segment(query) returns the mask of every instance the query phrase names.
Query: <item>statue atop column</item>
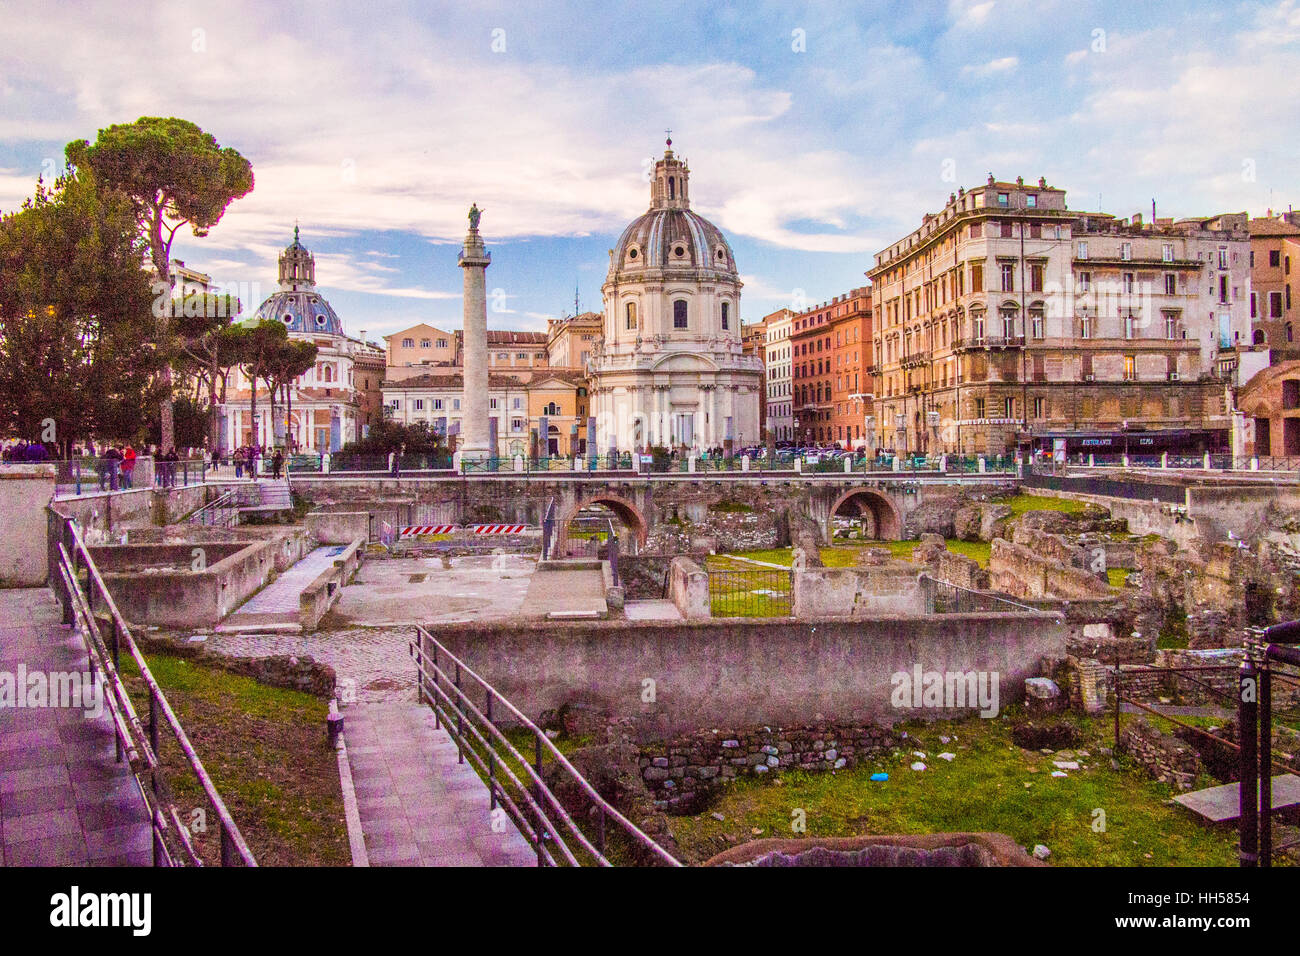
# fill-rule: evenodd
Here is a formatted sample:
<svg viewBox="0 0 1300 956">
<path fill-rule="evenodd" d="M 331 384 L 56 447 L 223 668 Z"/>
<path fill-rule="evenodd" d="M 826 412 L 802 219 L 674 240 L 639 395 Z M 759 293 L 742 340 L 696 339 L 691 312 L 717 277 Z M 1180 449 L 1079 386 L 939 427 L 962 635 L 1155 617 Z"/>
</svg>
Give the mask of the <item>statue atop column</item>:
<svg viewBox="0 0 1300 956">
<path fill-rule="evenodd" d="M 470 224 L 470 231 L 477 232 L 482 213 L 478 208 L 475 202 L 468 213 L 468 217 Z"/>
</svg>

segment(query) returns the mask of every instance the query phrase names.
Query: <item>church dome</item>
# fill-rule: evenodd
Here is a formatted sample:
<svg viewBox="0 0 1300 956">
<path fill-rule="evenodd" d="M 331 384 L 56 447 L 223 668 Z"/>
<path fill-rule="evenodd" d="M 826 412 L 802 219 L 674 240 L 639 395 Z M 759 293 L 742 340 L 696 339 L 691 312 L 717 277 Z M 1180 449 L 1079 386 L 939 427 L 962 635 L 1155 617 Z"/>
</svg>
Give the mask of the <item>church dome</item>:
<svg viewBox="0 0 1300 956">
<path fill-rule="evenodd" d="M 733 279 L 737 272 L 733 253 L 723 234 L 715 225 L 689 208 L 689 169 L 684 160 L 675 157 L 669 140 L 664 156 L 656 164 L 651 187 L 651 205 L 648 211 L 627 226 L 611 253 L 610 277 L 649 270 L 709 270 Z"/>
<path fill-rule="evenodd" d="M 296 225 L 294 240 L 281 254 L 279 262 L 279 290 L 262 302 L 247 324 L 255 325 L 265 320 L 273 320 L 283 323 L 289 332 L 326 334 L 342 336 L 344 332 L 341 320 L 330 304 L 315 288 L 314 257 L 300 241 Z"/>
</svg>

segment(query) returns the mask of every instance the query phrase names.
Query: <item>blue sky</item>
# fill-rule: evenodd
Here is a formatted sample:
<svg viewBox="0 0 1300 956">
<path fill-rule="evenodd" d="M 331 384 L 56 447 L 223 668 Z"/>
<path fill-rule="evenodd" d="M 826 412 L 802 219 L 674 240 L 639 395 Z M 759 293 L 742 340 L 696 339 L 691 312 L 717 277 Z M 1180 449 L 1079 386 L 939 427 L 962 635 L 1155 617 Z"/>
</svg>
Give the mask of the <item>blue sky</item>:
<svg viewBox="0 0 1300 956">
<path fill-rule="evenodd" d="M 692 205 L 729 235 L 745 282 L 741 314 L 752 321 L 777 308 L 817 303 L 863 283 L 874 253 L 912 229 L 958 187 L 1020 176 L 1066 188 L 1070 207 L 1129 215 L 1157 203 L 1160 215 L 1186 216 L 1245 210 L 1256 216 L 1300 202 L 1300 131 L 1295 78 L 1300 75 L 1300 0 L 1157 3 L 1005 0 L 887 3 L 287 3 L 3 3 L 0 19 L 0 209 L 12 210 L 61 159 L 64 143 L 146 114 L 187 117 L 251 159 L 258 184 L 205 239 L 183 238 L 174 253 L 189 264 L 263 297 L 275 289 L 276 256 L 299 221 L 304 242 L 317 254 L 317 279 L 352 333 L 386 334 L 422 320 L 447 329 L 460 326 L 460 278 L 455 258 L 471 201 L 485 209 L 482 228 L 494 257 L 487 281 L 502 309 L 488 313 L 491 328 L 538 329 L 572 307 L 576 285 L 583 309 L 598 309 L 609 253 L 623 227 L 648 206 L 647 168 L 671 126 L 675 148 L 692 166 Z"/>
</svg>

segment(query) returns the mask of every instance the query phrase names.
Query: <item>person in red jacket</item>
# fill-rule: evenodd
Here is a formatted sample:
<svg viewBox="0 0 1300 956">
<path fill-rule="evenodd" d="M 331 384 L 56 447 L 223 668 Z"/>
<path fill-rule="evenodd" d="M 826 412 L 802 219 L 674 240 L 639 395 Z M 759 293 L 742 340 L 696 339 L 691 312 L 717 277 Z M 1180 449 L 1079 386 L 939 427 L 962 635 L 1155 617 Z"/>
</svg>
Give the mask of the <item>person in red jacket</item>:
<svg viewBox="0 0 1300 956">
<path fill-rule="evenodd" d="M 123 488 L 129 489 L 133 487 L 133 472 L 136 464 L 137 454 L 133 447 L 128 443 L 123 452 L 122 473 L 123 479 L 122 484 Z"/>
</svg>

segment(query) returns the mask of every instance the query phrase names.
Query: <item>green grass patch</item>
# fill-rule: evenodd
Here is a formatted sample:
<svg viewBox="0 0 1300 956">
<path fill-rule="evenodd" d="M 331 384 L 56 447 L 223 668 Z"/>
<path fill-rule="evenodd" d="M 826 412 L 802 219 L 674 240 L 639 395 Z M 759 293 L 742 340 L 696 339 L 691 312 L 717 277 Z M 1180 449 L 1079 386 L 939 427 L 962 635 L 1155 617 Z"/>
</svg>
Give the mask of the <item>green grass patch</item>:
<svg viewBox="0 0 1300 956">
<path fill-rule="evenodd" d="M 903 560 L 911 560 L 913 551 L 921 543 L 916 540 L 892 541 L 867 540 L 860 542 L 840 542 L 832 546 L 820 548 L 820 553 L 823 563 L 828 567 L 850 567 L 855 565 L 863 547 L 886 549 L 896 558 Z M 968 542 L 949 538 L 946 543 L 949 550 L 973 558 L 983 567 L 987 567 L 991 553 L 991 542 Z M 793 548 L 784 548 L 737 552 L 737 556 L 788 567 L 793 563 Z M 744 566 L 739 562 L 732 562 L 738 566 Z"/>
<path fill-rule="evenodd" d="M 1070 499 L 1057 497 L 1033 495 L 1022 493 L 1010 497 L 997 499 L 997 503 L 1005 505 L 1011 508 L 1013 518 L 1030 511 L 1038 511 L 1049 510 L 1072 514 L 1081 513 L 1087 508 L 1086 502 Z"/>
<path fill-rule="evenodd" d="M 1115 568 L 1108 568 L 1106 573 L 1108 582 L 1112 588 L 1122 588 L 1126 586 L 1126 580 L 1129 574 L 1131 573 L 1129 569 Z"/>
<path fill-rule="evenodd" d="M 327 701 L 304 693 L 266 686 L 252 679 L 167 654 L 155 653 L 146 656 L 151 669 L 260 866 L 348 866 L 351 862 L 335 751 L 329 745 L 326 731 Z M 183 820 L 189 822 L 194 808 L 206 810 L 206 831 L 193 834 L 194 843 L 208 865 L 220 864 L 219 824 L 170 731 L 160 727 L 160 747 L 164 769 Z M 148 697 L 133 662 L 124 655 L 121 670 L 141 718 L 147 719 Z"/>
<path fill-rule="evenodd" d="M 1108 735 L 1102 721 L 1085 730 L 1087 757 L 1077 757 L 1085 768 L 1054 779 L 1052 756 L 1020 749 L 1011 742 L 1007 720 L 971 720 L 933 723 L 911 729 L 907 748 L 855 768 L 834 773 L 797 771 L 741 778 L 722 787 L 709 811 L 693 817 L 670 817 L 671 828 L 682 849 L 691 859 L 703 860 L 732 845 L 766 837 L 792 837 L 792 814 L 796 808 L 806 812 L 807 836 L 859 836 L 871 834 L 989 831 L 1006 833 L 1025 847 L 1042 843 L 1051 848 L 1053 865 L 1075 866 L 1236 866 L 1235 830 L 1204 826 L 1183 808 L 1167 803 L 1174 791 L 1122 763 L 1118 771 L 1099 752 Z M 927 753 L 925 772 L 911 771 L 913 748 Z M 1105 832 L 1094 831 L 1097 808 L 1105 812 Z M 884 783 L 870 782 L 870 776 L 881 770 L 891 777 Z M 957 755 L 951 763 L 935 758 L 945 749 Z M 939 734 L 956 735 L 947 745 L 939 742 Z"/>
</svg>

